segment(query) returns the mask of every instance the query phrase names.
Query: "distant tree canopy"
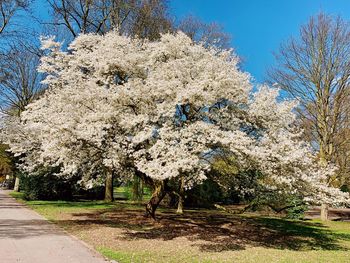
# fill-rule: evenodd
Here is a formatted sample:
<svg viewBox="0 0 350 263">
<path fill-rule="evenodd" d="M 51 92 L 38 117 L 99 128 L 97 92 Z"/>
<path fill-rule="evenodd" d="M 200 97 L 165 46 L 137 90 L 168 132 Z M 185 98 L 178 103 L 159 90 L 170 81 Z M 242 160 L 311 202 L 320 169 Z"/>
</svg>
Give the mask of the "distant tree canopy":
<svg viewBox="0 0 350 263">
<path fill-rule="evenodd" d="M 230 48 L 230 42 L 231 38 L 229 34 L 224 32 L 222 25 L 214 22 L 210 23 L 205 23 L 197 17 L 190 15 L 181 20 L 178 25 L 176 29 L 180 30 L 186 34 L 194 41 L 205 43 L 206 45 L 210 45 L 215 46 L 222 48 Z"/>
</svg>

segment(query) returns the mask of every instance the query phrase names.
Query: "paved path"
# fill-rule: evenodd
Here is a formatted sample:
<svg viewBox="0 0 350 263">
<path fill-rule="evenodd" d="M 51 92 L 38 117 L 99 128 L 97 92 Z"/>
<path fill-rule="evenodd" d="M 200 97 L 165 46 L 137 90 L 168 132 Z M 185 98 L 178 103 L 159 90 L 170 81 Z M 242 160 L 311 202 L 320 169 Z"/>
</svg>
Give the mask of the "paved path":
<svg viewBox="0 0 350 263">
<path fill-rule="evenodd" d="M 100 255 L 86 247 L 83 243 L 71 237 L 54 225 L 48 222 L 42 217 L 35 212 L 18 203 L 12 198 L 7 195 L 8 191 L 0 190 L 0 262 L 3 263 L 23 262 L 28 263 L 66 263 L 70 262 L 79 263 L 107 263 Z"/>
</svg>

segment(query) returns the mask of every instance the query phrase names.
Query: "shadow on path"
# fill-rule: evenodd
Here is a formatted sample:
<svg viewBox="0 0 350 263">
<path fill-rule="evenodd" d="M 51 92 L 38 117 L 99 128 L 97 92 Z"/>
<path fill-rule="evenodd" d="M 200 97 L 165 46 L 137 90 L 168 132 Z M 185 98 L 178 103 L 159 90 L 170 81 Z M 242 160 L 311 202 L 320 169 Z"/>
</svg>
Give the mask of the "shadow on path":
<svg viewBox="0 0 350 263">
<path fill-rule="evenodd" d="M 27 220 L 0 219 L 0 239 L 5 238 L 12 238 L 16 239 L 34 237 L 32 236 L 55 235 L 62 235 L 64 232 L 59 231 L 53 226 L 48 223 L 44 220 L 37 219 Z"/>
</svg>

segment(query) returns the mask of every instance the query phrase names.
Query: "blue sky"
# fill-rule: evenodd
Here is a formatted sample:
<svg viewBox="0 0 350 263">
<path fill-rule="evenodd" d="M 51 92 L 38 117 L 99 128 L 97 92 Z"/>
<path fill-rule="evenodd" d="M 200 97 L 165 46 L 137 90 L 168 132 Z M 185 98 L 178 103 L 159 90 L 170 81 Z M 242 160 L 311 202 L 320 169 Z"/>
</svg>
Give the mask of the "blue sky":
<svg viewBox="0 0 350 263">
<path fill-rule="evenodd" d="M 249 72 L 257 82 L 263 82 L 266 68 L 274 64 L 274 58 L 272 52 L 277 50 L 281 42 L 298 33 L 300 25 L 304 24 L 310 16 L 314 15 L 322 11 L 335 16 L 340 15 L 346 19 L 350 19 L 350 0 L 327 0 L 329 1 L 305 0 L 236 0 L 170 0 L 172 11 L 180 18 L 189 14 L 195 15 L 208 22 L 213 21 L 219 22 L 224 26 L 225 30 L 232 35 L 232 45 L 243 60 L 243 69 Z"/>
<path fill-rule="evenodd" d="M 292 36 L 297 36 L 300 25 L 306 23 L 309 17 L 322 11 L 335 16 L 340 15 L 345 18 L 350 20 L 350 0 L 232 0 L 169 0 L 171 11 L 176 17 L 180 19 L 185 16 L 191 14 L 199 17 L 206 22 L 211 22 L 215 21 L 223 25 L 226 32 L 232 34 L 232 46 L 243 60 L 243 69 L 252 75 L 256 83 L 260 83 L 264 81 L 266 69 L 274 63 L 273 52 L 278 50 L 280 43 Z M 43 6 L 44 0 L 36 0 L 35 5 L 34 12 L 44 18 L 49 18 L 46 4 Z"/>
</svg>

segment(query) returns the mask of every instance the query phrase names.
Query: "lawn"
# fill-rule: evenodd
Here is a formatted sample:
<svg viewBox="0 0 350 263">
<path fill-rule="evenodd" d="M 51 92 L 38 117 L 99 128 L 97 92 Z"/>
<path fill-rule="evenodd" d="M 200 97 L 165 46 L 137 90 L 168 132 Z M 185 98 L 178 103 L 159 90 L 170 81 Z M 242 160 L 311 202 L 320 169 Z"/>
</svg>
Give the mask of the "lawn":
<svg viewBox="0 0 350 263">
<path fill-rule="evenodd" d="M 215 210 L 186 210 L 184 215 L 176 215 L 173 210 L 165 209 L 158 210 L 158 220 L 154 221 L 143 216 L 143 205 L 126 201 L 107 203 L 96 201 L 66 202 L 62 201 L 23 201 L 36 211 L 74 235 L 85 241 L 108 258 L 121 262 L 287 262 L 350 262 L 350 222 L 331 221 L 324 224 L 316 220 L 303 221 L 299 220 L 287 220 L 271 217 L 263 217 L 251 214 L 243 215 L 234 215 Z M 21 194 L 13 193 L 17 198 L 21 199 Z"/>
</svg>

